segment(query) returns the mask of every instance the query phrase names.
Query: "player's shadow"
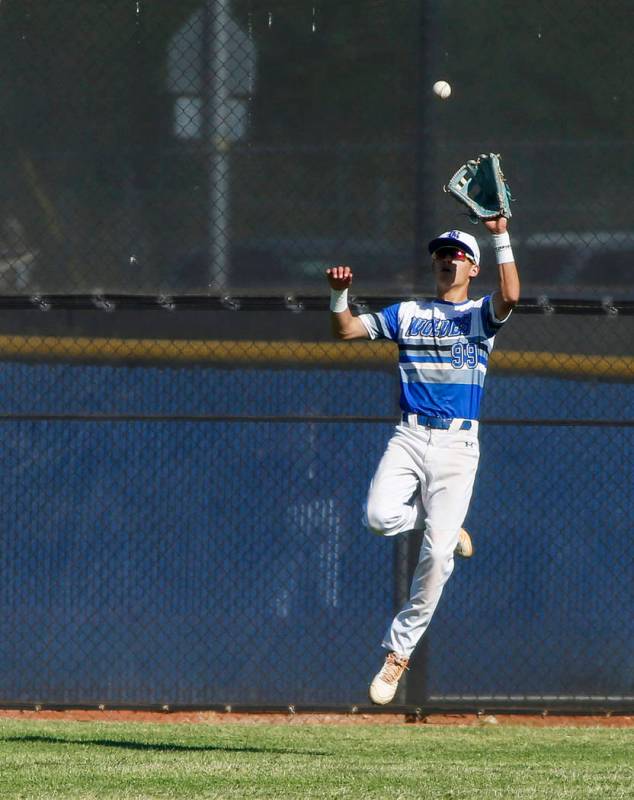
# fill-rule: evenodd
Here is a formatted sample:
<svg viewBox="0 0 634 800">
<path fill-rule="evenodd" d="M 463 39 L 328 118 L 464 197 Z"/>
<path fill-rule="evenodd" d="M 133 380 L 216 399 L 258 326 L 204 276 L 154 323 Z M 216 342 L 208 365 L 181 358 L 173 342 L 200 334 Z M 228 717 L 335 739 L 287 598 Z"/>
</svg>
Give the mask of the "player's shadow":
<svg viewBox="0 0 634 800">
<path fill-rule="evenodd" d="M 303 750 L 296 750 L 284 748 L 248 746 L 235 746 L 218 744 L 202 745 L 189 745 L 162 743 L 150 743 L 127 740 L 97 739 L 78 739 L 39 735 L 25 735 L 21 736 L 0 737 L 0 741 L 4 741 L 78 745 L 93 745 L 98 746 L 143 751 L 166 752 L 203 752 L 214 751 L 235 752 L 322 756 L 329 755 L 325 751 Z"/>
</svg>

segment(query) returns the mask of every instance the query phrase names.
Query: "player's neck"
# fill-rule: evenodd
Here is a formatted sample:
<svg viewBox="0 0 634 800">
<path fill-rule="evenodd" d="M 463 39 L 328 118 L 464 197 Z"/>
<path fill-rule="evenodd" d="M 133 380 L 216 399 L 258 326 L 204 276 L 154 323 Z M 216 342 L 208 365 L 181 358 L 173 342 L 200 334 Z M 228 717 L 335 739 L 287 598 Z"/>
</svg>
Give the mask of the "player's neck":
<svg viewBox="0 0 634 800">
<path fill-rule="evenodd" d="M 458 287 L 452 287 L 446 290 L 441 289 L 437 287 L 436 299 L 446 302 L 450 302 L 456 304 L 462 303 L 468 301 L 468 287 L 462 286 Z"/>
</svg>

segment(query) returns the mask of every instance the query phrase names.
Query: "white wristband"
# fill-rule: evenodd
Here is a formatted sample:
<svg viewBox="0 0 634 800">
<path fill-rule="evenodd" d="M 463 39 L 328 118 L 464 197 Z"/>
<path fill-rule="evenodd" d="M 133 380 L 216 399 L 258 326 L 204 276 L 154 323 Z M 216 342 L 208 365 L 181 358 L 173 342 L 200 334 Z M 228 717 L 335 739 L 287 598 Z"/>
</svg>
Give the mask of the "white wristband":
<svg viewBox="0 0 634 800">
<path fill-rule="evenodd" d="M 330 298 L 330 310 L 335 313 L 340 313 L 348 310 L 348 289 L 340 290 L 331 289 Z"/>
<path fill-rule="evenodd" d="M 510 242 L 510 237 L 508 232 L 500 234 L 493 234 L 493 241 L 497 264 L 500 264 L 514 262 L 514 257 Z"/>
</svg>

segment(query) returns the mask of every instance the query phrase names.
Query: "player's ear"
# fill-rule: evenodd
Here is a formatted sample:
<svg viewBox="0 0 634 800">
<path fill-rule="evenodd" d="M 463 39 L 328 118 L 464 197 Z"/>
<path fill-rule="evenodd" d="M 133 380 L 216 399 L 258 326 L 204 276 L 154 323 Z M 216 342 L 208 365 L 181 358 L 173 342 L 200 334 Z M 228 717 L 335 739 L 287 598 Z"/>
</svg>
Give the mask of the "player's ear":
<svg viewBox="0 0 634 800">
<path fill-rule="evenodd" d="M 480 266 L 474 263 L 473 263 L 469 271 L 469 276 L 470 278 L 474 278 L 478 275 L 480 270 Z"/>
</svg>

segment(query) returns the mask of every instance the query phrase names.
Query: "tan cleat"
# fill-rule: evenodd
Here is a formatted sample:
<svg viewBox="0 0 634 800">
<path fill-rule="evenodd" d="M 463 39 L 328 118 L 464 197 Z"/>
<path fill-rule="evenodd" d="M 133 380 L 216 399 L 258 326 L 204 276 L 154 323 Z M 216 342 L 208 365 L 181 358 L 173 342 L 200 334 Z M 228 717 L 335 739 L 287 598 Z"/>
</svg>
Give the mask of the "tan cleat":
<svg viewBox="0 0 634 800">
<path fill-rule="evenodd" d="M 458 542 L 454 551 L 454 555 L 464 558 L 470 558 L 474 555 L 474 550 L 471 538 L 468 532 L 463 528 L 461 528 L 459 534 Z"/>
<path fill-rule="evenodd" d="M 384 705 L 390 702 L 394 697 L 396 693 L 399 681 L 408 666 L 409 660 L 403 657 L 399 657 L 395 652 L 389 652 L 386 657 L 385 662 L 382 668 L 374 678 L 369 689 L 369 696 L 372 703 L 379 705 Z"/>
</svg>

